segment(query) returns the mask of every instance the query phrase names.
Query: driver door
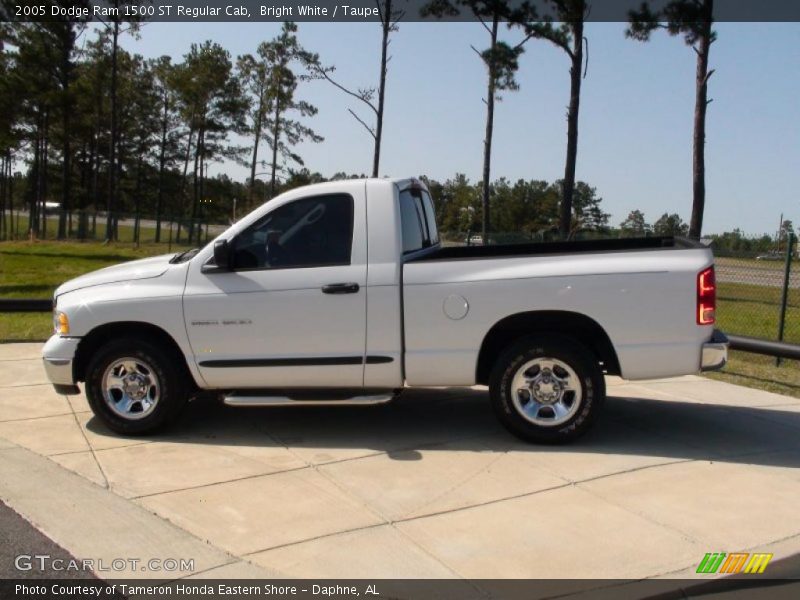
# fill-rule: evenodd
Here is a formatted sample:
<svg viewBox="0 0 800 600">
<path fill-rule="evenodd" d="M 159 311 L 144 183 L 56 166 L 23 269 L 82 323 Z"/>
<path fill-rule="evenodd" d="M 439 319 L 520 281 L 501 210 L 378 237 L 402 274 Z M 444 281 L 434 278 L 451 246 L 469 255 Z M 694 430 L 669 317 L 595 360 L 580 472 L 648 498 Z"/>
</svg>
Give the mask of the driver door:
<svg viewBox="0 0 800 600">
<path fill-rule="evenodd" d="M 198 368 L 209 387 L 237 389 L 250 388 L 362 387 L 366 336 L 366 209 L 364 191 L 357 195 L 339 193 L 304 197 L 282 203 L 230 240 L 233 271 L 217 271 L 207 266 L 191 265 L 184 298 L 184 311 L 187 330 Z"/>
</svg>

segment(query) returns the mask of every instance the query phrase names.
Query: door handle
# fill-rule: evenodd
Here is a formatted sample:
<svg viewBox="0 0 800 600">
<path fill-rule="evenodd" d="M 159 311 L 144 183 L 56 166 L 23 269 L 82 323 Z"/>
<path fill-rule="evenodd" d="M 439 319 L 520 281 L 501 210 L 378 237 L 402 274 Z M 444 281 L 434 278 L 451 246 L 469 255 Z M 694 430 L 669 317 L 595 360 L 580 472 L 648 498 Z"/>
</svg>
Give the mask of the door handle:
<svg viewBox="0 0 800 600">
<path fill-rule="evenodd" d="M 348 294 L 357 293 L 361 287 L 356 283 L 338 283 L 326 285 L 321 288 L 323 293 L 328 294 Z"/>
</svg>

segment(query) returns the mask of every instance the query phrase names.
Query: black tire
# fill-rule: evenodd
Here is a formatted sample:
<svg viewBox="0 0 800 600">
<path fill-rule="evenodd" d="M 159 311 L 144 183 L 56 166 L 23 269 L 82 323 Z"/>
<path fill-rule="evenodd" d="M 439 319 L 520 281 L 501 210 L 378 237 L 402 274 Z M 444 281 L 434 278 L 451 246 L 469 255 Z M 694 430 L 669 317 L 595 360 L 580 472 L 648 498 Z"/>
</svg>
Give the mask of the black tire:
<svg viewBox="0 0 800 600">
<path fill-rule="evenodd" d="M 526 441 L 547 444 L 560 444 L 573 441 L 585 433 L 596 419 L 605 398 L 605 380 L 597 358 L 589 349 L 571 338 L 559 335 L 538 335 L 520 339 L 503 352 L 496 362 L 490 377 L 490 394 L 493 408 L 499 420 L 513 434 Z M 555 359 L 566 365 L 574 372 L 576 381 L 573 385 L 580 386 L 580 400 L 575 392 L 571 397 L 577 408 L 570 406 L 566 414 L 572 414 L 565 421 L 554 425 L 543 425 L 535 423 L 523 414 L 515 402 L 512 392 L 512 382 L 522 368 L 533 360 L 546 358 Z M 525 409 L 525 394 L 517 394 L 519 404 Z M 554 409 L 546 409 L 542 414 L 556 418 Z M 555 367 L 563 374 L 561 367 Z M 528 402 L 533 397 L 529 393 Z M 538 368 L 534 365 L 533 372 Z"/>
<path fill-rule="evenodd" d="M 91 359 L 87 367 L 85 386 L 87 399 L 93 412 L 108 428 L 117 433 L 125 435 L 141 435 L 154 432 L 172 423 L 178 416 L 188 400 L 190 392 L 190 382 L 183 363 L 183 357 L 171 348 L 165 349 L 147 340 L 130 337 L 109 342 L 100 348 Z M 114 411 L 106 400 L 103 393 L 103 380 L 107 369 L 117 361 L 128 357 L 136 358 L 152 369 L 147 376 L 149 382 L 151 376 L 156 383 L 158 389 L 157 400 L 148 415 L 135 418 L 126 418 Z"/>
</svg>

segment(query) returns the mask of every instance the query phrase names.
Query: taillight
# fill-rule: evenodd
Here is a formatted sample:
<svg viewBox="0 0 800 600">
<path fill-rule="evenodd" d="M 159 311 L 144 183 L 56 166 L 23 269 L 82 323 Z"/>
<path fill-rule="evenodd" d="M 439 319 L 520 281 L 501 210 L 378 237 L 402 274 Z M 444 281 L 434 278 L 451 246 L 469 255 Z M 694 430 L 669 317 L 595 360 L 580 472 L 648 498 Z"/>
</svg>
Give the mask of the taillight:
<svg viewBox="0 0 800 600">
<path fill-rule="evenodd" d="M 715 323 L 716 292 L 715 275 L 714 267 L 712 266 L 698 273 L 697 282 L 697 323 L 700 325 L 710 325 Z"/>
</svg>

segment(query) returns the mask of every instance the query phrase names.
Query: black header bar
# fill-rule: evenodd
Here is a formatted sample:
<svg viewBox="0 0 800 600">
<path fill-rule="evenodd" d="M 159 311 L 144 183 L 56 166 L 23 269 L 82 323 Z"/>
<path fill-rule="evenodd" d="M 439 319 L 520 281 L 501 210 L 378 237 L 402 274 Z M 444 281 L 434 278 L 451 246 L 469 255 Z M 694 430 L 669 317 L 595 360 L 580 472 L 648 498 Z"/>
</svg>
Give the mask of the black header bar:
<svg viewBox="0 0 800 600">
<path fill-rule="evenodd" d="M 70 6 L 45 0 L 0 0 L 0 21 L 25 21 L 70 19 L 87 21 L 138 20 L 169 22 L 278 22 L 285 21 L 308 22 L 380 22 L 387 0 L 311 0 L 306 2 L 295 0 L 245 0 L 233 1 L 209 0 L 198 2 L 171 0 L 144 0 L 140 2 L 115 2 L 108 0 L 90 0 L 87 7 Z M 800 0 L 714 0 L 714 21 L 719 22 L 800 22 Z M 449 4 L 457 8 L 457 13 L 438 16 L 428 14 L 425 10 L 432 0 L 391 0 L 392 12 L 400 22 L 468 22 L 477 20 L 476 15 L 459 0 L 450 0 Z M 641 7 L 643 0 L 587 0 L 586 22 L 627 22 L 630 11 Z M 560 20 L 550 0 L 508 0 L 512 9 L 527 4 L 533 7 L 540 19 Z M 648 5 L 655 13 L 670 0 L 651 0 Z"/>
</svg>

